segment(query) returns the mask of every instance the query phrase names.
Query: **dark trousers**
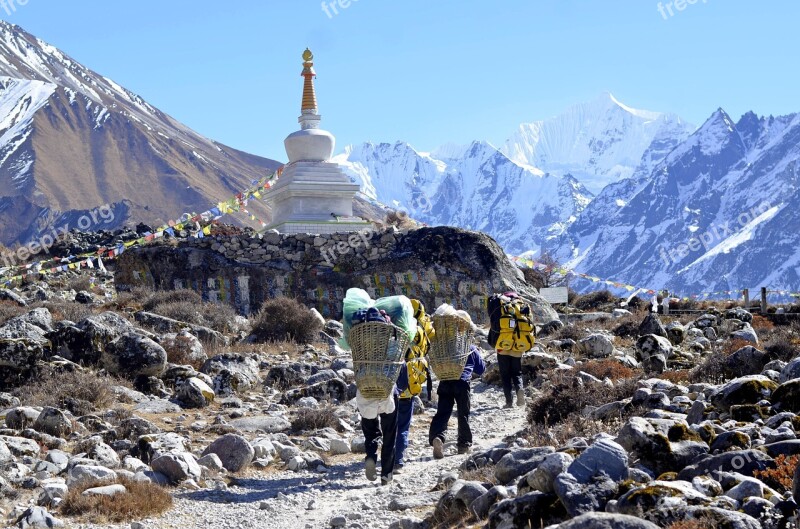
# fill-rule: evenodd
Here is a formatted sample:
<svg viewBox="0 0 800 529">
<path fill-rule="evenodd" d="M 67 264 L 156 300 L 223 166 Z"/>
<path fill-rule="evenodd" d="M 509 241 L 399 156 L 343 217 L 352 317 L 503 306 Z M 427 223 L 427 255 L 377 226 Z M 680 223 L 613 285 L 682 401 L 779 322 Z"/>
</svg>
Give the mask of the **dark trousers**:
<svg viewBox="0 0 800 529">
<path fill-rule="evenodd" d="M 408 445 L 408 438 L 414 410 L 414 401 L 412 397 L 408 399 L 399 399 L 397 423 L 398 421 L 397 431 L 397 435 L 395 453 L 395 464 L 399 466 L 404 466 L 404 455 Z"/>
<path fill-rule="evenodd" d="M 472 445 L 472 434 L 469 423 L 469 419 L 471 404 L 471 389 L 469 383 L 465 381 L 460 380 L 456 381 L 444 381 L 440 382 L 437 393 L 439 397 L 438 402 L 437 412 L 432 421 L 429 433 L 429 441 L 431 445 L 436 437 L 444 442 L 449 420 L 455 406 L 457 407 L 458 429 L 457 443 L 459 447 L 468 447 Z"/>
<path fill-rule="evenodd" d="M 377 462 L 377 453 L 379 441 L 382 437 L 382 442 L 380 462 L 382 476 L 388 476 L 392 474 L 395 462 L 395 453 L 398 423 L 397 419 L 398 415 L 398 399 L 395 395 L 395 410 L 389 414 L 380 414 L 379 418 L 371 419 L 366 419 L 362 417 L 361 425 L 365 440 L 365 446 L 367 457 L 374 458 Z"/>
<path fill-rule="evenodd" d="M 523 387 L 523 383 L 521 362 L 521 358 L 502 354 L 498 354 L 497 359 L 505 397 L 507 403 L 512 403 L 514 392 Z"/>
</svg>

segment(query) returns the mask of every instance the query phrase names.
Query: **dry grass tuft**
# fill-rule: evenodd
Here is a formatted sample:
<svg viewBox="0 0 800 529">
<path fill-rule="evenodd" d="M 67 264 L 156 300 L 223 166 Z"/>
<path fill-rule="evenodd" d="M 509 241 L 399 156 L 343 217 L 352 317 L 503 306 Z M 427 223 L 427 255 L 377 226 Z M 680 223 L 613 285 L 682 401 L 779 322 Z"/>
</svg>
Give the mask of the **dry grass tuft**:
<svg viewBox="0 0 800 529">
<path fill-rule="evenodd" d="M 589 374 L 602 380 L 608 378 L 614 381 L 622 379 L 629 379 L 635 377 L 638 373 L 633 369 L 628 367 L 615 360 L 606 359 L 604 360 L 594 360 L 584 362 L 578 366 L 579 370 Z"/>
<path fill-rule="evenodd" d="M 659 377 L 675 384 L 683 384 L 690 383 L 691 379 L 691 370 L 673 370 L 671 371 L 666 371 L 660 374 Z"/>
<path fill-rule="evenodd" d="M 774 329 L 775 325 L 768 319 L 760 315 L 754 315 L 751 326 L 757 331 L 770 331 Z"/>
<path fill-rule="evenodd" d="M 252 332 L 257 341 L 262 342 L 282 341 L 287 340 L 302 344 L 313 343 L 318 337 L 323 325 L 310 309 L 295 299 L 283 297 L 279 297 L 265 301 L 260 310 L 251 320 Z"/>
<path fill-rule="evenodd" d="M 292 430 L 298 432 L 314 431 L 326 428 L 341 429 L 341 426 L 334 413 L 334 408 L 325 407 L 318 409 L 300 409 L 296 412 L 296 416 L 291 422 Z"/>
<path fill-rule="evenodd" d="M 482 467 L 466 470 L 461 470 L 459 478 L 465 481 L 469 481 L 478 482 L 483 484 L 498 485 L 499 483 L 495 475 L 495 465 L 487 465 Z"/>
<path fill-rule="evenodd" d="M 48 406 L 68 410 L 76 416 L 81 416 L 110 407 L 116 400 L 111 386 L 123 384 L 119 380 L 104 376 L 100 376 L 89 370 L 61 371 L 48 368 L 41 372 L 39 376 L 25 385 L 14 391 L 24 406 Z"/>
<path fill-rule="evenodd" d="M 702 364 L 691 370 L 689 377 L 689 382 L 694 383 L 703 383 L 720 384 L 725 382 L 728 378 L 728 370 L 726 362 L 727 356 L 720 352 L 713 352 L 705 358 Z"/>
<path fill-rule="evenodd" d="M 124 485 L 128 491 L 123 494 L 118 494 L 112 497 L 104 496 L 82 496 L 83 491 L 93 487 L 109 485 L 109 482 L 91 482 L 72 487 L 60 507 L 60 513 L 64 515 L 85 517 L 95 523 L 119 523 L 159 515 L 170 509 L 174 503 L 172 497 L 164 488 L 149 482 L 141 482 L 122 478 L 116 482 Z"/>
<path fill-rule="evenodd" d="M 28 309 L 20 306 L 13 302 L 7 301 L 0 302 L 0 326 L 6 322 L 11 319 L 22 315 L 26 313 Z"/>
<path fill-rule="evenodd" d="M 95 313 L 92 306 L 64 300 L 53 299 L 49 301 L 37 303 L 29 307 L 29 311 L 36 308 L 45 308 L 49 310 L 53 317 L 54 321 L 64 321 L 79 322 Z"/>
</svg>

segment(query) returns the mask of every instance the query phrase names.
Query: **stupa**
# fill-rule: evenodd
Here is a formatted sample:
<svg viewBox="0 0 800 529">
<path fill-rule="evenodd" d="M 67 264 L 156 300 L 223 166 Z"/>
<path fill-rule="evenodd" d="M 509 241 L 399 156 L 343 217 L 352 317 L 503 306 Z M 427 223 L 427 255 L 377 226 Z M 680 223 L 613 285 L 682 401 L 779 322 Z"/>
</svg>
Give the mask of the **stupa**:
<svg viewBox="0 0 800 529">
<path fill-rule="evenodd" d="M 335 145 L 335 138 L 331 133 L 320 128 L 321 117 L 318 112 L 314 83 L 315 73 L 312 52 L 307 48 L 303 54 L 303 69 L 304 85 L 300 120 L 301 130 L 290 134 L 284 141 L 289 161 L 280 178 L 265 198 L 272 209 L 272 222 L 266 229 L 275 229 L 282 233 L 295 234 L 301 233 L 322 234 L 358 231 L 369 225 L 364 220 L 353 216 L 353 200 L 360 187 L 352 183 L 349 178 L 336 163 L 331 163 Z"/>
</svg>

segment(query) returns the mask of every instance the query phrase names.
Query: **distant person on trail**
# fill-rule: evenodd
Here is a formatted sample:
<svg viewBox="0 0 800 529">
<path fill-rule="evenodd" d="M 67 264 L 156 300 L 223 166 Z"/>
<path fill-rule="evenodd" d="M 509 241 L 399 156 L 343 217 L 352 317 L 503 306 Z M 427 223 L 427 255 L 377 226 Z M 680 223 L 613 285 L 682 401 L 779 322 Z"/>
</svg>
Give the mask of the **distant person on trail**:
<svg viewBox="0 0 800 529">
<path fill-rule="evenodd" d="M 488 341 L 497 351 L 497 360 L 502 382 L 505 399 L 505 408 L 514 408 L 514 396 L 516 396 L 516 405 L 523 408 L 526 400 L 524 390 L 522 372 L 522 357 L 524 353 L 532 349 L 535 341 L 535 331 L 530 308 L 516 292 L 508 292 L 501 295 L 496 294 L 489 298 L 488 303 L 490 326 Z"/>
<path fill-rule="evenodd" d="M 474 375 L 479 376 L 483 374 L 486 366 L 478 347 L 470 345 L 470 353 L 460 379 L 440 382 L 437 393 L 439 397 L 437 411 L 430 426 L 429 435 L 429 442 L 433 449 L 433 455 L 436 460 L 444 457 L 444 443 L 449 420 L 455 404 L 457 408 L 458 425 L 457 430 L 457 446 L 459 454 L 467 453 L 472 445 L 473 438 L 469 423 L 469 419 L 471 407 L 471 388 L 470 381 Z"/>
<path fill-rule="evenodd" d="M 361 422 L 362 431 L 364 435 L 366 455 L 365 462 L 365 473 L 368 481 L 375 481 L 377 477 L 378 445 L 381 444 L 380 468 L 381 472 L 381 486 L 392 483 L 395 463 L 395 456 L 398 427 L 398 400 L 400 395 L 408 389 L 408 380 L 406 364 L 402 368 L 393 392 L 389 398 L 381 401 L 372 399 L 365 399 L 357 392 L 357 398 L 358 410 L 362 417 Z"/>
</svg>

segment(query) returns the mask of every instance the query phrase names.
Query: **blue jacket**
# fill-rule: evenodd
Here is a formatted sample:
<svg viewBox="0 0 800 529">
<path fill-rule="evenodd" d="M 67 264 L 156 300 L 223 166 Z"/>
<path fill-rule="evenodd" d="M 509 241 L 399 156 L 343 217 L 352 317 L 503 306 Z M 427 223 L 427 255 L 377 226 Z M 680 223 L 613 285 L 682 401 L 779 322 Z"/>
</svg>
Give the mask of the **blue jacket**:
<svg viewBox="0 0 800 529">
<path fill-rule="evenodd" d="M 486 365 L 481 355 L 480 350 L 477 346 L 471 345 L 470 349 L 471 353 L 467 359 L 464 369 L 461 376 L 461 380 L 469 382 L 473 375 L 481 376 L 484 373 Z"/>
<path fill-rule="evenodd" d="M 404 362 L 395 385 L 395 389 L 394 393 L 396 397 L 399 397 L 409 386 L 408 374 L 407 369 L 407 364 Z"/>
</svg>

